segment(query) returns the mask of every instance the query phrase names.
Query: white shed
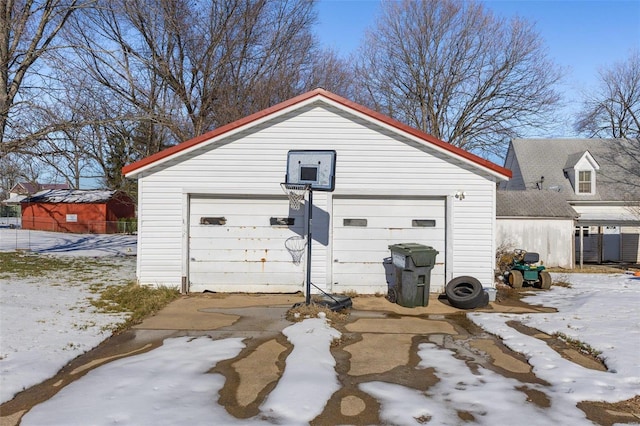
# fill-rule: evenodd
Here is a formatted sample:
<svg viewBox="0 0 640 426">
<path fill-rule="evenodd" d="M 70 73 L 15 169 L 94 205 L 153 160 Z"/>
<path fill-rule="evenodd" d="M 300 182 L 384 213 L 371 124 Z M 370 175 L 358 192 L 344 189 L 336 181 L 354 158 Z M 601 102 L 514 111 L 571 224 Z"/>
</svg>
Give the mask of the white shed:
<svg viewBox="0 0 640 426">
<path fill-rule="evenodd" d="M 478 278 L 484 286 L 493 286 L 496 221 L 496 183 L 510 178 L 511 171 L 324 90 L 317 89 L 180 144 L 125 167 L 123 173 L 139 182 L 137 277 L 141 284 L 179 286 L 183 291 L 248 292 L 294 292 L 304 290 L 306 261 L 295 266 L 283 242 L 292 235 L 305 235 L 305 210 L 292 210 L 280 186 L 285 174 L 289 150 L 336 150 L 335 191 L 314 193 L 311 282 L 325 291 L 368 294 L 388 292 L 389 245 L 400 243 L 422 243 L 439 251 L 431 277 L 431 292 L 441 292 L 452 277 L 467 275 Z"/>
<path fill-rule="evenodd" d="M 574 221 L 580 216 L 566 201 L 564 196 L 555 191 L 543 190 L 507 191 L 498 190 L 497 195 L 497 245 L 507 249 L 523 249 L 527 251 L 539 253 L 540 259 L 545 266 L 571 269 L 575 266 L 574 253 Z"/>
</svg>

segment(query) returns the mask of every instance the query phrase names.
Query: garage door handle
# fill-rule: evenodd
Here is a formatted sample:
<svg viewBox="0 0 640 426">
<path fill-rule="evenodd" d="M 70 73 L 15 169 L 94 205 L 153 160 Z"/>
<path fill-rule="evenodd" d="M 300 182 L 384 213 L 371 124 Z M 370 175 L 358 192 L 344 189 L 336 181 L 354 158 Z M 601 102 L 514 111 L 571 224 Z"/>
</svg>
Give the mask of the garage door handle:
<svg viewBox="0 0 640 426">
<path fill-rule="evenodd" d="M 335 264 L 336 263 L 339 262 L 339 259 L 334 259 Z"/>
</svg>

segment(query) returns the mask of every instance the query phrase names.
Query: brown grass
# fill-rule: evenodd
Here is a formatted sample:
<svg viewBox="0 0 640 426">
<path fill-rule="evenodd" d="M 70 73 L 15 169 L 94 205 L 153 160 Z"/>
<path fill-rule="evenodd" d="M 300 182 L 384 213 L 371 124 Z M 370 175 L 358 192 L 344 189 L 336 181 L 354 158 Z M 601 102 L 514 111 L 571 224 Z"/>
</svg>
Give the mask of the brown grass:
<svg viewBox="0 0 640 426">
<path fill-rule="evenodd" d="M 601 351 L 597 350 L 588 344 L 576 339 L 570 337 L 563 333 L 558 332 L 551 335 L 554 337 L 565 342 L 567 344 L 573 348 L 578 351 L 596 358 L 601 354 Z"/>
<path fill-rule="evenodd" d="M 620 273 L 627 271 L 636 271 L 640 270 L 640 265 L 617 264 L 605 265 L 592 264 L 583 265 L 582 269 L 578 266 L 572 269 L 569 269 L 557 267 L 547 268 L 548 272 L 561 273 L 601 273 L 605 274 Z"/>
<path fill-rule="evenodd" d="M 341 323 L 345 322 L 349 315 L 348 310 L 337 311 L 333 311 L 326 307 L 312 302 L 309 305 L 303 304 L 293 307 L 286 312 L 286 319 L 292 322 L 299 322 L 309 318 L 317 318 L 319 313 L 324 313 L 329 320 L 334 323 Z"/>
<path fill-rule="evenodd" d="M 509 243 L 503 243 L 496 249 L 496 260 L 495 271 L 496 277 L 502 275 L 511 268 L 512 263 L 513 265 L 514 254 L 513 249 L 514 251 L 513 245 Z"/>
<path fill-rule="evenodd" d="M 115 325 L 112 331 L 117 334 L 133 325 L 140 323 L 145 318 L 155 313 L 180 296 L 179 291 L 175 288 L 161 287 L 155 288 L 147 286 L 142 286 L 132 282 L 125 286 L 110 286 L 100 292 L 100 297 L 96 300 L 91 300 L 91 304 L 97 308 L 100 312 L 117 313 L 126 313 L 128 316 L 126 322 Z"/>
<path fill-rule="evenodd" d="M 520 300 L 522 296 L 519 291 L 506 284 L 500 283 L 496 285 L 497 294 L 496 292 L 496 298 L 498 301 L 511 300 Z"/>
</svg>

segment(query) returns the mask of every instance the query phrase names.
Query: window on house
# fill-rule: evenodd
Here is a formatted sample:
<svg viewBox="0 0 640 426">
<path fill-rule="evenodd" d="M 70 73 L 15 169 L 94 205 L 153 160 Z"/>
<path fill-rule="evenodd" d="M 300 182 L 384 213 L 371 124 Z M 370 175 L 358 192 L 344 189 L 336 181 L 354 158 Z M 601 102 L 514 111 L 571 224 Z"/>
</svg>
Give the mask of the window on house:
<svg viewBox="0 0 640 426">
<path fill-rule="evenodd" d="M 353 219 L 349 218 L 347 219 L 343 219 L 343 226 L 348 227 L 367 227 L 367 219 Z"/>
<path fill-rule="evenodd" d="M 291 226 L 295 225 L 295 218 L 291 217 L 271 217 L 270 220 L 270 225 L 273 226 Z"/>
<path fill-rule="evenodd" d="M 589 237 L 590 226 L 582 226 L 583 236 L 584 238 Z M 575 236 L 578 237 L 580 236 L 580 226 L 576 226 L 575 229 Z"/>
<path fill-rule="evenodd" d="M 591 171 L 579 171 L 578 182 L 578 193 L 592 193 Z"/>
<path fill-rule="evenodd" d="M 436 225 L 436 221 L 434 220 L 420 219 L 413 219 L 412 222 L 412 227 L 435 227 Z"/>
<path fill-rule="evenodd" d="M 203 225 L 216 225 L 220 226 L 225 225 L 227 221 L 225 217 L 201 217 L 200 220 L 200 224 Z"/>
</svg>

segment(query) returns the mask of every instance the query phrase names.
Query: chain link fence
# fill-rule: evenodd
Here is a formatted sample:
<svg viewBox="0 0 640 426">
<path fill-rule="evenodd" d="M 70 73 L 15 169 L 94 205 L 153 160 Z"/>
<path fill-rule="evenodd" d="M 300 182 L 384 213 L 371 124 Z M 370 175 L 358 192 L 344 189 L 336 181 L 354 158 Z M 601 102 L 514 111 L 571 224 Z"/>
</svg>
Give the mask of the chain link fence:
<svg viewBox="0 0 640 426">
<path fill-rule="evenodd" d="M 7 217 L 0 217 L 0 251 L 23 250 L 31 250 L 33 246 L 32 237 L 32 233 L 40 231 L 46 231 L 62 233 L 89 234 L 127 234 L 132 235 L 137 233 L 137 223 L 136 219 L 129 219 L 117 221 L 99 221 L 60 223 L 53 220 L 41 219 L 29 220 L 23 223 L 21 218 Z"/>
<path fill-rule="evenodd" d="M 137 232 L 137 221 L 134 219 L 125 219 L 117 221 L 90 221 L 60 222 L 53 219 L 43 218 L 35 218 L 23 218 L 20 223 L 19 227 L 23 229 L 56 232 L 79 233 L 112 234 L 118 233 L 127 234 L 133 234 Z"/>
</svg>

